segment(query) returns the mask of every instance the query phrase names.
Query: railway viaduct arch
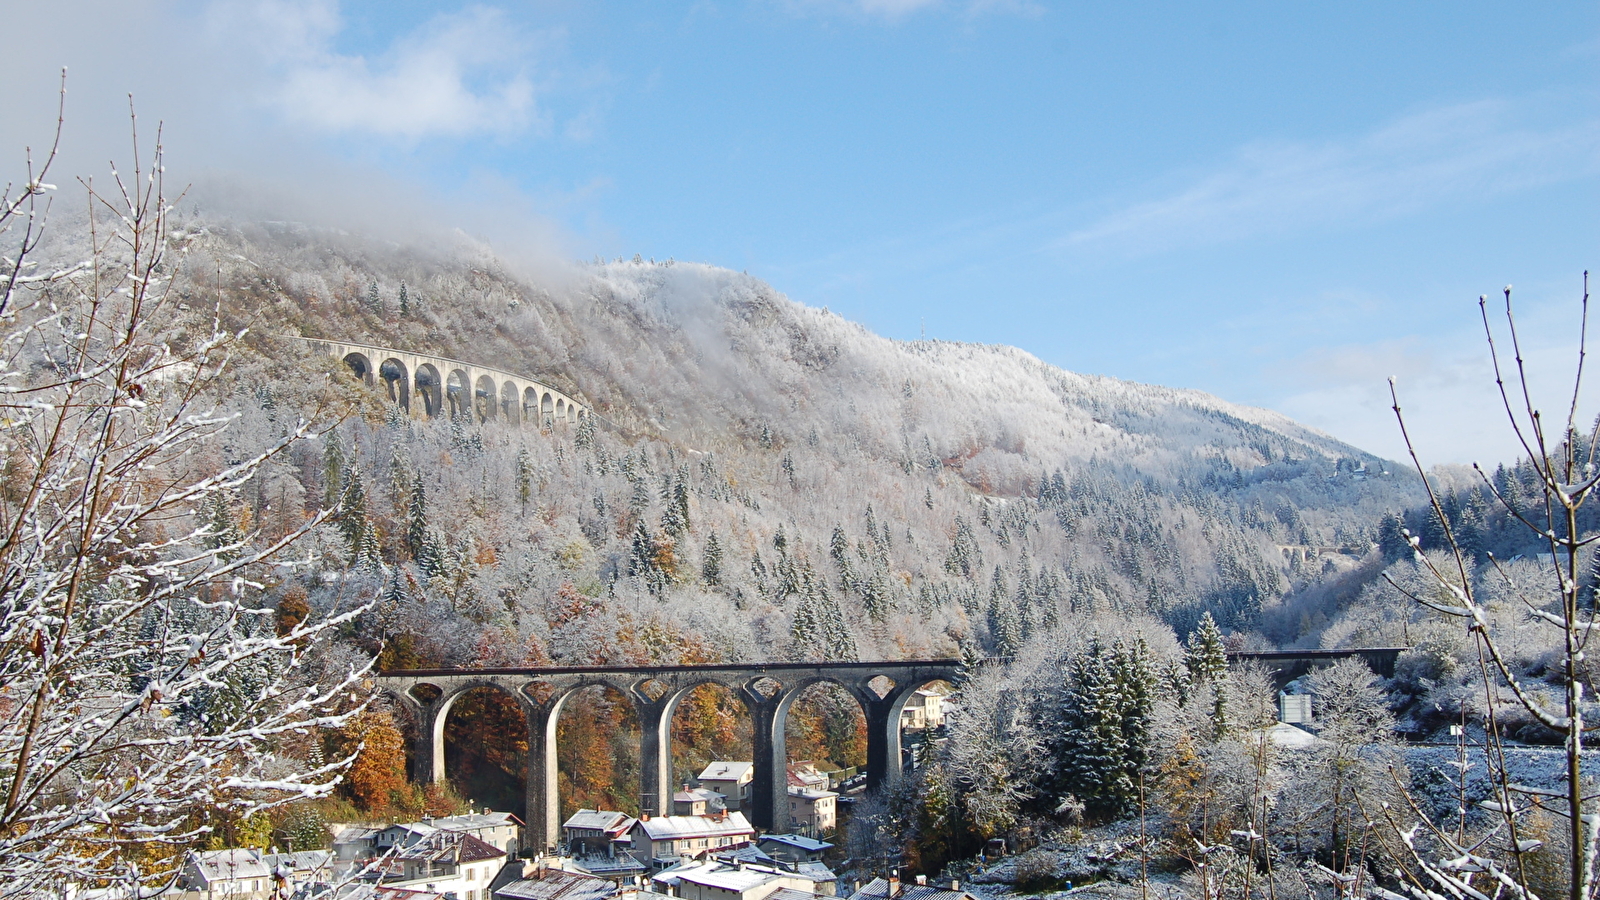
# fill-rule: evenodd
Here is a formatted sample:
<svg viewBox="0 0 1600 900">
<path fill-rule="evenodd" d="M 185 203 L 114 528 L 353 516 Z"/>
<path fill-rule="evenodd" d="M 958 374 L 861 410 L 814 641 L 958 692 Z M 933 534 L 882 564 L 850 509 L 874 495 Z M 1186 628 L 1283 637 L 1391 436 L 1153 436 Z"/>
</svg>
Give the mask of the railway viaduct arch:
<svg viewBox="0 0 1600 900">
<path fill-rule="evenodd" d="M 933 681 L 955 681 L 963 666 L 959 659 L 913 661 L 743 664 L 688 666 L 510 668 L 403 670 L 376 676 L 377 685 L 415 713 L 416 729 L 412 738 L 417 780 L 430 783 L 444 779 L 444 724 L 452 704 L 466 691 L 487 686 L 515 699 L 527 722 L 529 751 L 526 766 L 527 844 L 547 850 L 559 841 L 556 740 L 558 716 L 566 700 L 577 691 L 596 684 L 611 687 L 632 702 L 640 725 L 640 813 L 661 816 L 671 812 L 671 721 L 676 705 L 694 688 L 709 682 L 727 687 L 747 706 L 753 726 L 752 824 L 769 832 L 786 824 L 788 806 L 785 733 L 788 709 L 804 689 L 823 680 L 840 685 L 859 702 L 867 722 L 867 767 L 869 787 L 900 779 L 901 738 L 899 724 L 903 707 L 917 689 Z"/>
<path fill-rule="evenodd" d="M 496 420 L 513 424 L 533 422 L 543 426 L 575 422 L 592 414 L 589 408 L 569 395 L 529 377 L 445 357 L 354 342 L 302 338 L 314 351 L 343 360 L 357 379 L 386 395 L 388 400 L 406 410 L 412 417 L 427 419 L 468 415 L 478 422 Z"/>
</svg>

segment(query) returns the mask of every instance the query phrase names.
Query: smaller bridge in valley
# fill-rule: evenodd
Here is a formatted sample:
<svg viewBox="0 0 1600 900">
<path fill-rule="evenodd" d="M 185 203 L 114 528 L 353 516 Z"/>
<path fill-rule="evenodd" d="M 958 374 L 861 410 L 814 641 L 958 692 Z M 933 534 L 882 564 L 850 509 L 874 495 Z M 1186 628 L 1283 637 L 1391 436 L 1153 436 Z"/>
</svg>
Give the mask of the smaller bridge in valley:
<svg viewBox="0 0 1600 900">
<path fill-rule="evenodd" d="M 1230 663 L 1249 662 L 1259 663 L 1271 673 L 1276 687 L 1280 692 L 1290 682 L 1316 669 L 1325 667 L 1341 659 L 1352 658 L 1360 659 L 1376 674 L 1386 678 L 1394 677 L 1398 656 L 1410 648 L 1388 647 L 1323 650 L 1293 650 L 1237 652 L 1226 654 Z"/>
<path fill-rule="evenodd" d="M 336 357 L 347 364 L 357 379 L 384 392 L 389 400 L 416 418 L 450 418 L 469 415 L 477 422 L 500 421 L 510 424 L 536 423 L 544 428 L 559 423 L 574 423 L 591 414 L 590 408 L 564 393 L 527 376 L 439 356 L 360 343 L 299 337 L 316 352 Z"/>
<path fill-rule="evenodd" d="M 901 712 L 917 689 L 936 681 L 954 682 L 963 667 L 959 659 L 870 662 L 768 663 L 680 666 L 502 668 L 391 671 L 376 677 L 377 685 L 414 714 L 413 757 L 418 781 L 435 782 L 445 778 L 444 728 L 450 708 L 468 690 L 491 687 L 515 700 L 526 721 L 529 750 L 525 767 L 527 846 L 545 849 L 558 843 L 560 825 L 557 790 L 557 722 L 563 704 L 577 691 L 599 684 L 615 691 L 633 704 L 640 730 L 640 814 L 665 815 L 672 811 L 671 721 L 676 706 L 694 688 L 708 683 L 726 686 L 747 707 L 753 726 L 753 773 L 750 820 L 763 830 L 785 829 L 788 824 L 785 729 L 789 708 L 804 689 L 824 681 L 839 685 L 860 704 L 866 721 L 868 782 L 871 787 L 891 783 L 901 778 Z"/>
</svg>

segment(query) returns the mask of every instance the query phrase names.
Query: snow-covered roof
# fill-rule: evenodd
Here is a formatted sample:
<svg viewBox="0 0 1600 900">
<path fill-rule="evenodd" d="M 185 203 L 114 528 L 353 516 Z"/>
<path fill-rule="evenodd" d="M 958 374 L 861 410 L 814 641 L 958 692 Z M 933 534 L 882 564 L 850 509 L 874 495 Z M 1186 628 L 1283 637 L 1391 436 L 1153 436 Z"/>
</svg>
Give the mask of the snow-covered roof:
<svg viewBox="0 0 1600 900">
<path fill-rule="evenodd" d="M 199 851 L 192 852 L 191 858 L 199 875 L 208 883 L 224 880 L 246 878 L 271 878 L 272 868 L 265 864 L 255 849 L 227 849 L 225 850 Z"/>
<path fill-rule="evenodd" d="M 699 801 L 712 802 L 726 799 L 726 795 L 719 792 L 704 788 L 696 788 L 689 790 L 675 792 L 672 799 L 676 802 L 690 802 Z"/>
<path fill-rule="evenodd" d="M 469 863 L 505 857 L 505 852 L 470 834 L 462 832 L 440 831 L 407 846 L 396 855 L 395 859 L 428 862 Z"/>
<path fill-rule="evenodd" d="M 909 884 L 902 882 L 894 900 L 973 900 L 972 896 L 962 891 L 955 891 L 932 885 Z M 875 900 L 889 897 L 889 882 L 882 878 L 877 878 L 849 896 L 848 900 Z"/>
<path fill-rule="evenodd" d="M 1307 749 L 1327 742 L 1326 741 L 1302 729 L 1290 724 L 1280 722 L 1264 730 L 1268 741 L 1276 746 L 1292 749 Z"/>
<path fill-rule="evenodd" d="M 283 865 L 291 873 L 313 872 L 327 866 L 334 854 L 329 850 L 313 850 L 268 854 L 261 857 L 263 864 L 274 870 Z"/>
<path fill-rule="evenodd" d="M 473 813 L 439 818 L 432 820 L 432 826 L 441 830 L 456 831 L 474 831 L 489 828 L 522 825 L 521 821 L 510 812 L 495 812 L 487 810 L 481 813 Z"/>
<path fill-rule="evenodd" d="M 678 878 L 679 882 L 686 882 L 733 892 L 742 893 L 779 879 L 780 875 L 774 872 L 750 867 L 728 867 L 720 866 L 713 869 L 707 869 L 682 873 Z"/>
<path fill-rule="evenodd" d="M 813 801 L 839 796 L 836 792 L 801 786 L 791 784 L 786 788 L 789 795 Z"/>
<path fill-rule="evenodd" d="M 699 780 L 724 780 L 741 781 L 753 770 L 753 763 L 748 761 L 711 761 L 699 775 Z"/>
<path fill-rule="evenodd" d="M 810 853 L 820 852 L 834 846 L 830 843 L 800 835 L 790 834 L 766 834 L 761 837 L 759 843 L 773 842 L 789 846 Z"/>
<path fill-rule="evenodd" d="M 621 812 L 589 809 L 579 809 L 563 824 L 564 828 L 591 830 L 610 832 L 626 830 L 630 828 L 634 820 L 629 816 Z"/>
<path fill-rule="evenodd" d="M 372 826 L 352 824 L 335 824 L 329 826 L 335 843 L 350 843 L 362 841 L 371 841 L 384 829 Z"/>
<path fill-rule="evenodd" d="M 792 888 L 784 887 L 768 895 L 764 900 L 816 900 L 817 895 L 813 893 L 799 890 Z"/>
<path fill-rule="evenodd" d="M 655 816 L 639 820 L 634 827 L 642 830 L 653 841 L 720 836 L 751 835 L 754 830 L 742 813 L 735 811 L 722 816 Z"/>
<path fill-rule="evenodd" d="M 837 880 L 837 875 L 823 863 L 818 861 L 799 862 L 796 867 L 797 873 L 817 883 L 833 882 Z"/>
<path fill-rule="evenodd" d="M 497 897 L 515 900 L 603 900 L 618 893 L 618 887 L 612 881 L 583 874 L 549 869 L 539 878 L 514 881 L 493 891 Z"/>
</svg>

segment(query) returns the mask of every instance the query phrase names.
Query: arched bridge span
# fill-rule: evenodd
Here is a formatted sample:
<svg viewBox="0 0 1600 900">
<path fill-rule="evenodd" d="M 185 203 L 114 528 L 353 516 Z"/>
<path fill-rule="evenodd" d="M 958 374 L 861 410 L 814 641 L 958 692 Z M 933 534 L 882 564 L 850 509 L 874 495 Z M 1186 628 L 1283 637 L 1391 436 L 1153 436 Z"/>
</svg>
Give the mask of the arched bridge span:
<svg viewBox="0 0 1600 900">
<path fill-rule="evenodd" d="M 963 666 L 959 659 L 903 661 L 803 663 L 761 663 L 685 666 L 500 668 L 476 669 L 400 670 L 377 676 L 377 685 L 415 713 L 414 756 L 418 780 L 435 782 L 444 778 L 444 724 L 451 705 L 466 691 L 487 686 L 515 698 L 526 719 L 529 749 L 526 779 L 528 844 L 552 848 L 559 839 L 556 745 L 557 721 L 562 705 L 574 692 L 593 685 L 609 686 L 632 702 L 640 724 L 641 814 L 664 815 L 671 811 L 671 720 L 678 703 L 694 688 L 709 682 L 727 687 L 747 706 L 754 726 L 751 824 L 770 831 L 787 823 L 787 795 L 785 729 L 788 710 L 803 689 L 822 681 L 838 683 L 860 703 L 867 723 L 869 786 L 890 783 L 901 777 L 900 716 L 915 690 L 933 681 L 955 681 Z"/>
<path fill-rule="evenodd" d="M 592 413 L 587 406 L 564 393 L 527 376 L 435 355 L 346 341 L 301 338 L 315 351 L 344 361 L 356 377 L 417 418 L 444 418 L 466 415 L 481 423 L 494 420 L 515 424 L 532 422 L 543 426 L 576 422 Z"/>
</svg>

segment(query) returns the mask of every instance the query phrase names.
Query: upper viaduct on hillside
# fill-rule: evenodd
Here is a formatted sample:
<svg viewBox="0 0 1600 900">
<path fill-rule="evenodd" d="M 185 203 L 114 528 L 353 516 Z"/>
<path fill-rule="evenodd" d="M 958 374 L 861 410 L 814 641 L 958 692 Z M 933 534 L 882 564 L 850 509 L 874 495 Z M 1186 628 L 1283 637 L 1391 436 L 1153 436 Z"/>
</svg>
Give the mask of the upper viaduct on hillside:
<svg viewBox="0 0 1600 900">
<path fill-rule="evenodd" d="M 469 414 L 478 422 L 500 420 L 514 425 L 532 421 L 541 425 L 578 421 L 592 414 L 588 407 L 562 392 L 526 376 L 434 355 L 352 342 L 301 338 L 315 351 L 344 360 L 358 379 L 375 388 L 381 382 L 389 400 L 419 418 L 452 417 Z"/>
</svg>

